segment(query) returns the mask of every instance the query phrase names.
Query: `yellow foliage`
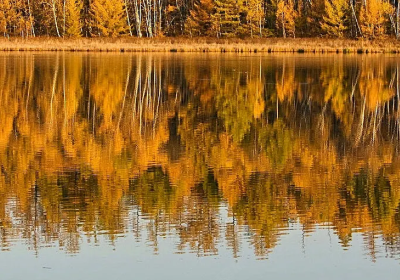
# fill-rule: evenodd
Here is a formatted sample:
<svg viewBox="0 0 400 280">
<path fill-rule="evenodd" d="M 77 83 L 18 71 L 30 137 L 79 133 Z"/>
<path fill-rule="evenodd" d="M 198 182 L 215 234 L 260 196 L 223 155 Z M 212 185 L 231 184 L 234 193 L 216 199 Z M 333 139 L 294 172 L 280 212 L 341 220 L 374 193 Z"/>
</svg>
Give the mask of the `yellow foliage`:
<svg viewBox="0 0 400 280">
<path fill-rule="evenodd" d="M 345 32 L 348 28 L 347 22 L 349 19 L 350 9 L 348 0 L 325 0 L 325 15 L 323 18 L 324 21 L 321 24 L 321 28 L 329 35 L 340 38 L 344 36 Z"/>
<path fill-rule="evenodd" d="M 394 7 L 390 3 L 385 0 L 366 0 L 366 5 L 361 8 L 360 17 L 360 22 L 362 30 L 364 35 L 372 38 L 382 36 L 385 32 L 386 26 L 389 22 L 389 16 L 394 12 Z"/>
<path fill-rule="evenodd" d="M 81 15 L 81 11 L 83 8 L 83 2 L 78 0 L 68 0 L 66 3 L 66 35 L 72 37 L 80 37 L 82 34 L 81 30 L 82 28 Z"/>
<path fill-rule="evenodd" d="M 93 16 L 94 20 L 93 25 L 97 30 L 98 33 L 93 35 L 100 35 L 108 37 L 116 37 L 124 33 L 128 28 L 126 20 L 124 16 L 124 4 L 122 0 L 93 0 L 91 3 L 91 12 Z"/>
<path fill-rule="evenodd" d="M 295 37 L 295 22 L 298 15 L 294 8 L 294 4 L 292 0 L 279 0 L 278 5 L 277 3 L 276 20 L 276 25 L 278 29 L 282 31 L 282 36 L 286 38 L 286 37 L 290 36 Z"/>
</svg>

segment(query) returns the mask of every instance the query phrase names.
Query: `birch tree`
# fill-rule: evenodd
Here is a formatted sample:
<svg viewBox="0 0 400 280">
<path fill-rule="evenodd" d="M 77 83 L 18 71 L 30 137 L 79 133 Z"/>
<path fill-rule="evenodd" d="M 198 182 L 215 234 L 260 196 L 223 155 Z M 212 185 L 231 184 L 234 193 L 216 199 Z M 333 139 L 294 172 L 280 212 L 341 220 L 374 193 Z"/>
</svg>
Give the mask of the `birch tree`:
<svg viewBox="0 0 400 280">
<path fill-rule="evenodd" d="M 295 37 L 295 21 L 297 16 L 297 12 L 295 11 L 294 6 L 292 0 L 288 0 L 287 2 L 284 0 L 280 0 L 278 3 L 277 7 L 276 18 L 276 24 L 278 31 L 282 32 L 282 36 L 285 38 L 289 36 L 294 37 Z"/>
<path fill-rule="evenodd" d="M 360 23 L 363 34 L 367 36 L 372 38 L 382 36 L 385 32 L 385 28 L 388 24 L 389 20 L 389 16 L 394 12 L 393 6 L 388 2 L 381 0 L 368 0 L 365 5 L 362 6 L 360 14 Z"/>
</svg>

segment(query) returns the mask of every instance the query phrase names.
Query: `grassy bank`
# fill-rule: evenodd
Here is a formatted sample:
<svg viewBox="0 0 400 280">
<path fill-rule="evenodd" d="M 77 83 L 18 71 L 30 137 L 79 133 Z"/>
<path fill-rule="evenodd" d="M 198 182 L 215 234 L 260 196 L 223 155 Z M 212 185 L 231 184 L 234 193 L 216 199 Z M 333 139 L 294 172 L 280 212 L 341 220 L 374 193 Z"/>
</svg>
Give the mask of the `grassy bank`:
<svg viewBox="0 0 400 280">
<path fill-rule="evenodd" d="M 152 39 L 144 38 L 140 39 L 127 37 L 114 39 L 110 38 L 91 38 L 69 39 L 41 37 L 42 38 L 23 39 L 19 38 L 5 39 L 0 39 L 0 51 L 80 51 L 111 52 L 275 52 L 281 52 L 336 53 L 400 53 L 400 42 L 394 39 L 378 40 L 359 40 L 337 39 L 307 38 L 285 39 L 281 38 L 249 39 L 244 40 L 234 39 L 194 38 L 196 39 L 184 38 L 164 38 Z"/>
</svg>

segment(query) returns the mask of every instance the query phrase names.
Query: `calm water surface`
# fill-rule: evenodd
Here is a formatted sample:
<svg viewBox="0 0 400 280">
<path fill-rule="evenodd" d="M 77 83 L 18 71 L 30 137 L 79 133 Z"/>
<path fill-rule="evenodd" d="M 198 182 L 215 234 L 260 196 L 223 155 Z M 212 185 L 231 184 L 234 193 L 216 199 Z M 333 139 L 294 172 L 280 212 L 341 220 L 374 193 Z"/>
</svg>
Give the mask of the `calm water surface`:
<svg viewBox="0 0 400 280">
<path fill-rule="evenodd" d="M 0 60 L 0 261 L 1 279 L 242 279 L 397 279 L 400 270 L 400 58 L 395 56 L 307 55 L 239 55 L 125 54 L 1 53 Z"/>
</svg>

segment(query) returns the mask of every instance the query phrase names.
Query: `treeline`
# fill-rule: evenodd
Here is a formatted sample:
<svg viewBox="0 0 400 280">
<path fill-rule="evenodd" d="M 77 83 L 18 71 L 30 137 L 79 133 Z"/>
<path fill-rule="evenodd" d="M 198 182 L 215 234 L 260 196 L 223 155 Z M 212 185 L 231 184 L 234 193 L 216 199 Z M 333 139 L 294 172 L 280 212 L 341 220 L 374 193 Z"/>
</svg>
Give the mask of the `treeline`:
<svg viewBox="0 0 400 280">
<path fill-rule="evenodd" d="M 5 37 L 16 36 L 26 37 L 45 36 L 70 37 L 110 37 L 125 36 L 148 37 L 175 36 L 188 36 L 192 37 L 205 36 L 219 38 L 269 37 L 273 36 L 292 37 L 321 36 L 357 38 L 373 38 L 392 35 L 398 38 L 400 27 L 400 0 L 317 0 L 313 1 L 307 0 L 39 0 L 0 0 L 0 31 Z"/>
</svg>

